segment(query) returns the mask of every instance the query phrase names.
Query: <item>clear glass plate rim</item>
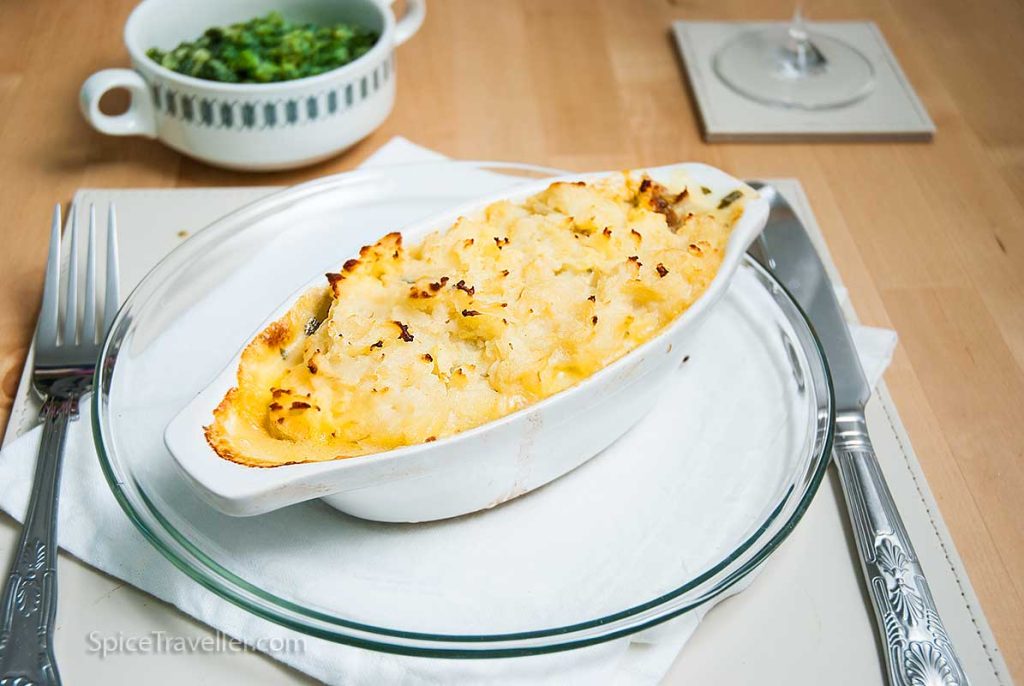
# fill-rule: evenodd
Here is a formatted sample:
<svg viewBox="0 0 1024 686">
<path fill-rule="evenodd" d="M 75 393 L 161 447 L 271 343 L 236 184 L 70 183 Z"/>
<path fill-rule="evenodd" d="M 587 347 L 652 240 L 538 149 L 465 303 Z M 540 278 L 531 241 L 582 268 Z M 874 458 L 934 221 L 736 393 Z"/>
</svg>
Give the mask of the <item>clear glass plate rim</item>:
<svg viewBox="0 0 1024 686">
<path fill-rule="evenodd" d="M 144 511 L 132 500 L 108 452 L 105 439 L 109 431 L 105 402 L 123 331 L 128 327 L 134 296 L 168 263 L 180 258 L 189 242 L 194 250 L 212 240 L 217 228 L 237 223 L 240 218 L 279 206 L 283 198 L 296 199 L 388 171 L 382 167 L 337 174 L 283 189 L 242 207 L 213 222 L 159 262 L 124 303 L 106 339 L 101 357 L 106 363 L 97 367 L 93 400 L 93 435 L 102 471 L 121 508 L 149 542 L 192 580 L 243 609 L 282 625 L 332 641 L 394 653 L 443 657 L 504 657 L 558 651 L 609 641 L 654 626 L 695 608 L 726 590 L 759 566 L 776 549 L 798 523 L 816 493 L 828 464 L 831 450 L 834 403 L 831 376 L 819 341 L 805 313 L 776 279 L 748 256 L 747 262 L 781 294 L 798 315 L 798 320 L 786 314 L 790 321 L 805 327 L 814 350 L 803 349 L 811 364 L 819 364 L 827 394 L 829 416 L 819 452 L 812 457 L 810 472 L 794 483 L 758 529 L 720 561 L 683 585 L 644 603 L 599 618 L 547 629 L 499 634 L 438 634 L 388 629 L 331 616 L 269 593 L 227 570 L 176 530 L 138 487 Z M 669 607 L 670 602 L 720 574 L 757 543 L 787 506 L 801 480 L 804 488 L 786 521 L 755 555 L 691 602 Z M 403 167 L 444 167 L 452 165 L 489 170 L 521 171 L 551 175 L 560 170 L 516 163 L 476 161 L 439 161 L 397 165 Z M 509 646 L 509 642 L 526 642 L 531 645 Z M 644 616 L 660 608 L 664 610 L 650 617 Z M 619 625 L 632 618 L 634 623 Z"/>
</svg>

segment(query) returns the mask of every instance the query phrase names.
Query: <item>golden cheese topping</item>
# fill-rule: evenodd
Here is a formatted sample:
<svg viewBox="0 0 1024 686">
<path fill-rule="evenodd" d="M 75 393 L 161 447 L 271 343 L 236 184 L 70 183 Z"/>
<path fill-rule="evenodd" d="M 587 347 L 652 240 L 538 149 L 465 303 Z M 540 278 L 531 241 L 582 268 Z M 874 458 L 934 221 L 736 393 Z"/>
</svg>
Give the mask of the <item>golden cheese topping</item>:
<svg viewBox="0 0 1024 686">
<path fill-rule="evenodd" d="M 326 278 L 326 285 L 307 291 L 285 316 L 268 327 L 243 351 L 236 384 L 216 410 L 213 423 L 205 429 L 208 442 L 224 458 L 252 466 L 268 466 L 360 456 L 438 439 L 484 424 L 573 386 L 647 341 L 688 308 L 705 291 L 720 266 L 732 225 L 741 214 L 745 187 L 721 197 L 683 180 L 672 189 L 626 173 L 591 183 L 558 183 L 521 203 L 498 202 L 414 246 L 403 246 L 400 233 L 388 234 Z"/>
</svg>

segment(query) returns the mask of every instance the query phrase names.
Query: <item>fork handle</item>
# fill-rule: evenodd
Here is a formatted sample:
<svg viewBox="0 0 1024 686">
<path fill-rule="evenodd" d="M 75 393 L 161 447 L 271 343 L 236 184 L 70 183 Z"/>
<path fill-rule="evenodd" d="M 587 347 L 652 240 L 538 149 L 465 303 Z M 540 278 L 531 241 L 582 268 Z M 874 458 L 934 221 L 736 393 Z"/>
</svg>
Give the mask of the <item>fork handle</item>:
<svg viewBox="0 0 1024 686">
<path fill-rule="evenodd" d="M 968 686 L 968 680 L 940 618 L 923 571 L 882 474 L 861 413 L 850 413 L 837 416 L 834 453 L 868 590 L 881 631 L 889 685 L 895 686 L 940 683 L 946 686 Z"/>
<path fill-rule="evenodd" d="M 33 490 L 17 550 L 2 597 L 2 624 L 0 628 L 0 686 L 57 685 L 61 683 L 53 652 L 53 628 L 57 605 L 57 560 L 56 527 L 60 480 L 65 442 L 70 421 L 77 416 L 78 396 L 60 399 L 49 399 L 44 403 L 42 413 L 44 419 L 40 449 L 36 466 Z"/>
</svg>

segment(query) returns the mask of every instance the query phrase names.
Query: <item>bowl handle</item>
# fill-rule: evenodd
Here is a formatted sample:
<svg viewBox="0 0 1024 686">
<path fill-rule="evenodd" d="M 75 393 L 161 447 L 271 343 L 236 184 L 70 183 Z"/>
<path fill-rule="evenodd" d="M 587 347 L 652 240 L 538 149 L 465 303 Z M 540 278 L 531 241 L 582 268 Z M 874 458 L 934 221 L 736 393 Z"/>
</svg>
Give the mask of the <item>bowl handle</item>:
<svg viewBox="0 0 1024 686">
<path fill-rule="evenodd" d="M 410 38 L 419 30 L 423 23 L 426 15 L 426 9 L 425 0 L 406 0 L 406 12 L 403 17 L 397 21 L 395 28 L 395 41 L 394 43 L 396 47 L 404 43 Z"/>
<path fill-rule="evenodd" d="M 84 82 L 80 92 L 80 106 L 83 116 L 97 130 L 105 134 L 121 136 L 137 135 L 153 138 L 157 136 L 155 112 L 146 82 L 137 72 L 129 69 L 107 69 L 95 73 Z M 116 88 L 125 88 L 131 93 L 130 107 L 122 114 L 113 116 L 104 114 L 99 108 L 100 99 L 106 92 Z"/>
</svg>

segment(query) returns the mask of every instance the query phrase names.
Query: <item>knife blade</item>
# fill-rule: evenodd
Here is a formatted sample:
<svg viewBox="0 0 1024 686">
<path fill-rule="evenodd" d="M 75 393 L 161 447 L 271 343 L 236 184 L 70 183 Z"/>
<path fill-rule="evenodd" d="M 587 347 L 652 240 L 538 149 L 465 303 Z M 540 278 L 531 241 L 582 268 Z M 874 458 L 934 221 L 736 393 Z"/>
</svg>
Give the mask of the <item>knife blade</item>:
<svg viewBox="0 0 1024 686">
<path fill-rule="evenodd" d="M 792 207 L 774 187 L 756 182 L 749 184 L 770 201 L 772 207 L 766 228 L 748 252 L 776 277 L 802 307 L 820 341 L 830 369 L 836 401 L 836 416 L 833 452 L 852 525 L 862 570 L 872 602 L 882 643 L 888 683 L 896 686 L 939 682 L 945 686 L 966 686 L 969 682 L 936 607 L 928 583 L 885 480 L 869 437 L 863 409 L 872 392 L 863 373 L 850 333 L 827 272 L 813 243 Z"/>
<path fill-rule="evenodd" d="M 830 367 L 838 411 L 862 409 L 870 396 L 870 389 L 860 364 L 848 327 L 824 266 L 806 231 L 790 205 L 773 187 L 763 186 L 761 192 L 772 203 L 769 224 L 755 242 L 752 254 L 777 277 L 803 308 L 812 323 L 824 350 Z"/>
</svg>

